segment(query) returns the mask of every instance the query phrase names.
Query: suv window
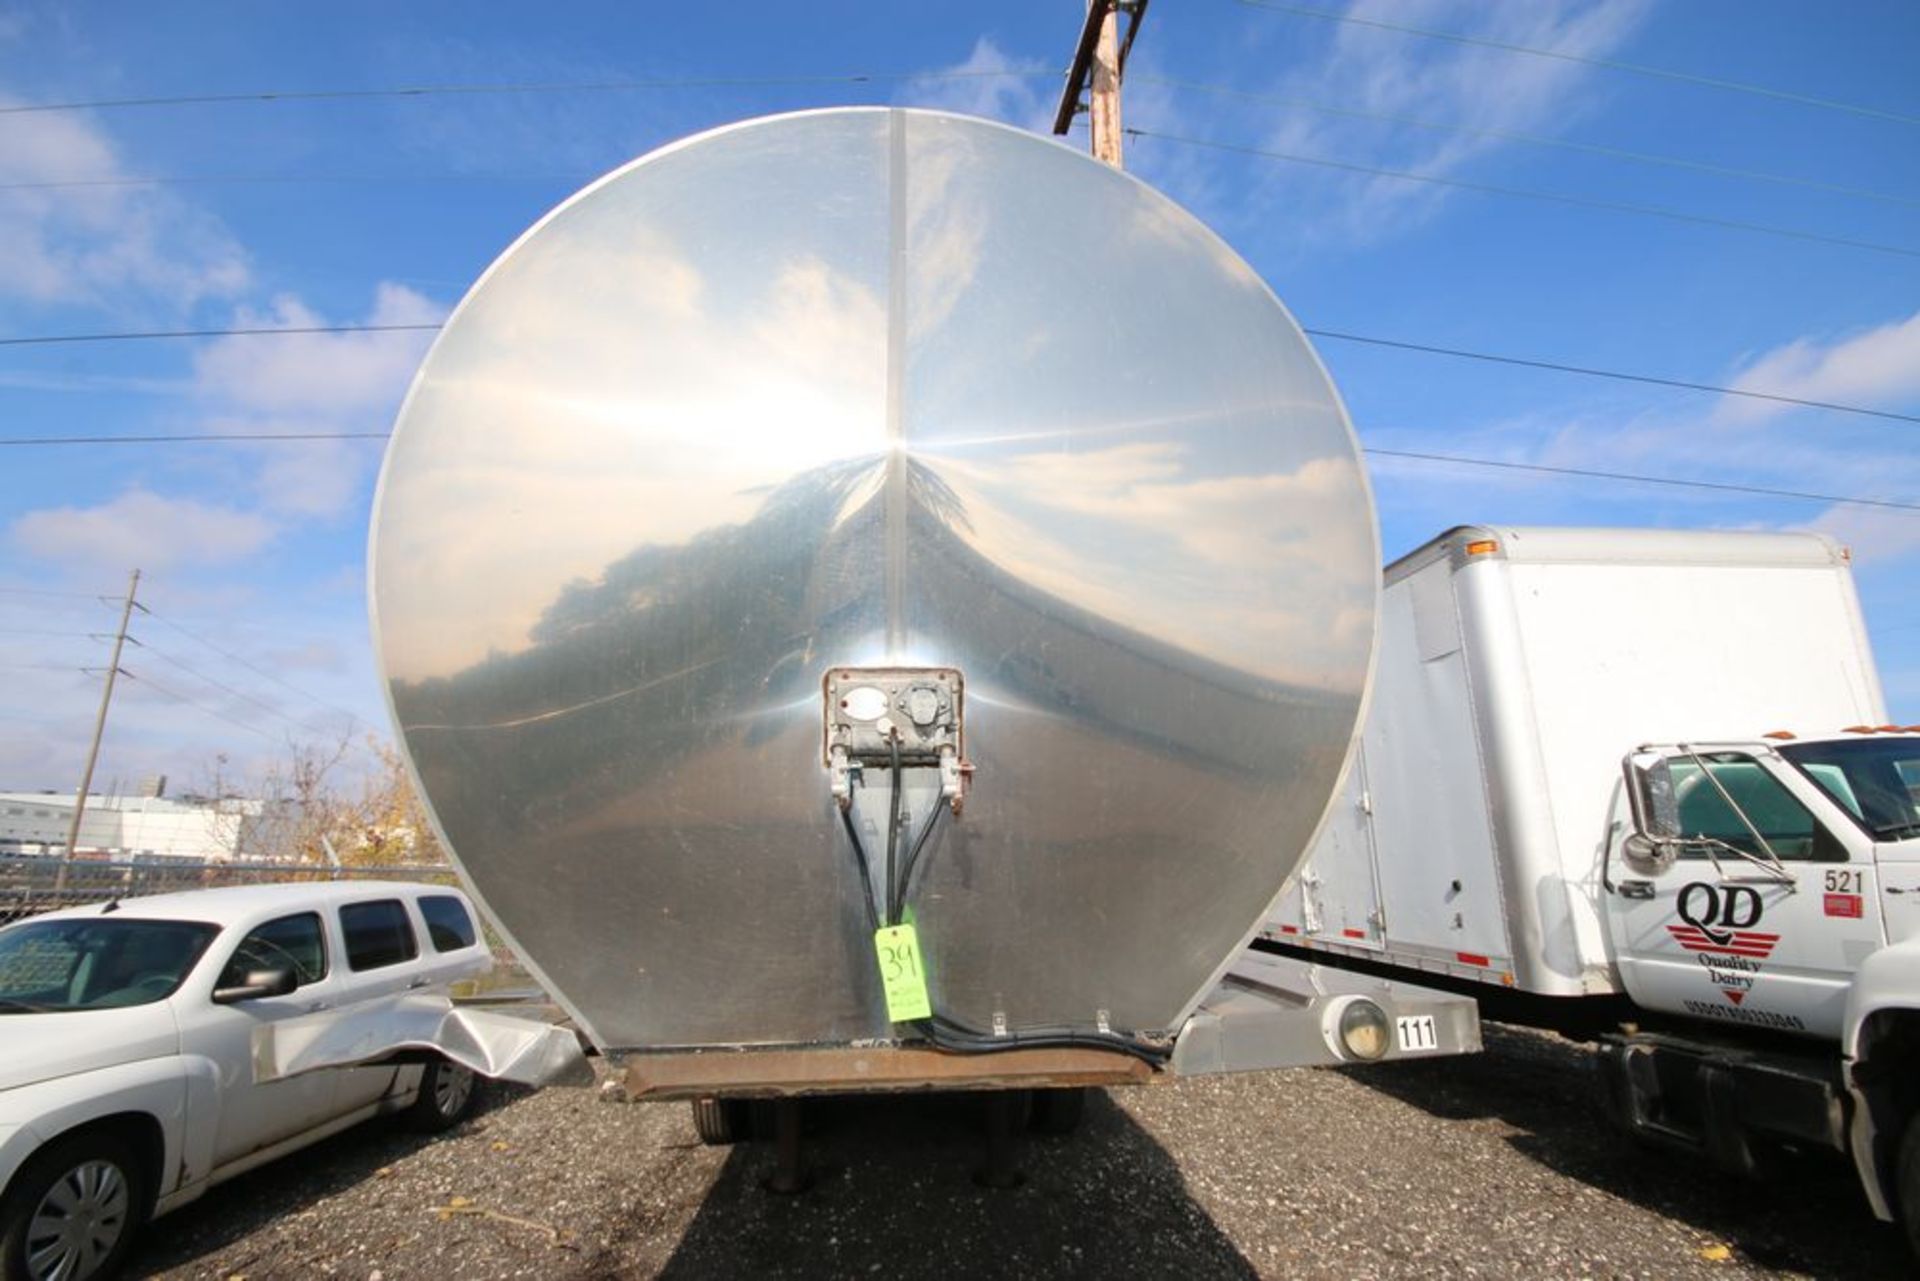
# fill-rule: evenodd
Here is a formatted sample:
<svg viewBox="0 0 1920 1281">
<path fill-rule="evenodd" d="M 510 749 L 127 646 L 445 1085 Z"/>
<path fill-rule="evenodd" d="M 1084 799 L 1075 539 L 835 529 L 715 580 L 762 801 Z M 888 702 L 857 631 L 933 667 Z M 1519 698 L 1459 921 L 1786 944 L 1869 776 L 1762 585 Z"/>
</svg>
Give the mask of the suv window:
<svg viewBox="0 0 1920 1281">
<path fill-rule="evenodd" d="M 1706 777 L 1691 759 L 1677 758 L 1670 762 L 1683 838 L 1710 838 L 1756 856 L 1765 853 L 1727 799 L 1729 795 L 1782 861 L 1847 861 L 1845 849 L 1777 780 L 1749 756 L 1730 752 L 1701 754 L 1701 760 L 1713 778 Z M 1705 847 L 1685 847 L 1682 858 L 1709 858 Z"/>
<path fill-rule="evenodd" d="M 339 910 L 349 969 L 358 972 L 398 964 L 417 956 L 417 946 L 407 915 L 400 901 L 392 899 L 344 905 Z"/>
<path fill-rule="evenodd" d="M 26 921 L 0 931 L 0 1015 L 96 1007 L 141 1005 L 165 999 L 175 991 L 219 931 L 211 924 L 119 916 Z"/>
<path fill-rule="evenodd" d="M 328 970 L 321 919 L 317 913 L 309 912 L 275 919 L 255 928 L 239 943 L 216 984 L 216 989 L 243 985 L 250 972 L 266 969 L 292 968 L 296 977 L 296 986 L 304 986 L 324 978 Z"/>
<path fill-rule="evenodd" d="M 434 949 L 439 952 L 459 950 L 472 946 L 476 940 L 476 932 L 470 916 L 461 900 L 449 895 L 421 896 L 418 904 Z"/>
</svg>

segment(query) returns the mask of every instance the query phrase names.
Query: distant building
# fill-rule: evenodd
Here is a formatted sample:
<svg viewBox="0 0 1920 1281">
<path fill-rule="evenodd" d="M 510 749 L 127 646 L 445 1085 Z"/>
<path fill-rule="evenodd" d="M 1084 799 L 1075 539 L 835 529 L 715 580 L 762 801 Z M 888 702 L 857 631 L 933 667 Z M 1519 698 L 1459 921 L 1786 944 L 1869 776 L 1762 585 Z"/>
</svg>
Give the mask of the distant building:
<svg viewBox="0 0 1920 1281">
<path fill-rule="evenodd" d="M 265 807 L 260 801 L 235 798 L 210 799 L 198 798 L 171 799 L 158 795 L 129 796 L 89 795 L 76 842 L 75 855 L 120 860 L 169 857 L 193 861 L 222 862 L 244 857 Z M 0 855 L 63 854 L 76 800 L 73 795 L 42 792 L 0 792 Z"/>
</svg>

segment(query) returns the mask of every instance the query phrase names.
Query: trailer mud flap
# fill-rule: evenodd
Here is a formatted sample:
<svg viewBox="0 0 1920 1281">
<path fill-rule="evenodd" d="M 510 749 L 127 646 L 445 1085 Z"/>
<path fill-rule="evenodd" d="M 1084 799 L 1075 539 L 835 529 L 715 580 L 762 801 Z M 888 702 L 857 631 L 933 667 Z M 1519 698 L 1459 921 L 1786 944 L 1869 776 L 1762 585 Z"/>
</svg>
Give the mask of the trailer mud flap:
<svg viewBox="0 0 1920 1281">
<path fill-rule="evenodd" d="M 1236 962 L 1180 1030 L 1171 1064 L 1175 1075 L 1202 1075 L 1301 1066 L 1325 1066 L 1474 1053 L 1482 1048 L 1477 1008 L 1472 998 L 1325 967 L 1299 959 L 1249 951 Z"/>
</svg>

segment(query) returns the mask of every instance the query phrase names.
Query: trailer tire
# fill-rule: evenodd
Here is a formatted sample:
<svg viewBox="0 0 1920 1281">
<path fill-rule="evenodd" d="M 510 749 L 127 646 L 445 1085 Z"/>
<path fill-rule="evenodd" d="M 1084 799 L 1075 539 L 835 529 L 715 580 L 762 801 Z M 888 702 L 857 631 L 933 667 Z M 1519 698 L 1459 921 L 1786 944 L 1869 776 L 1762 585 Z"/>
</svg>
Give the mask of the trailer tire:
<svg viewBox="0 0 1920 1281">
<path fill-rule="evenodd" d="M 1043 1135 L 1064 1136 L 1072 1133 L 1079 1127 L 1084 1113 L 1087 1091 L 1085 1087 L 1034 1090 L 1032 1097 L 1029 1125 L 1032 1132 Z"/>
<path fill-rule="evenodd" d="M 1910 1248 L 1916 1256 L 1920 1258 L 1920 1110 L 1909 1115 L 1898 1151 L 1896 1165 L 1895 1201 L 1901 1224 Z"/>
<path fill-rule="evenodd" d="M 752 1139 L 753 1119 L 751 1103 L 747 1100 L 709 1098 L 697 1098 L 691 1102 L 692 1117 L 697 1134 L 703 1144 L 710 1146 L 727 1146 Z"/>
</svg>

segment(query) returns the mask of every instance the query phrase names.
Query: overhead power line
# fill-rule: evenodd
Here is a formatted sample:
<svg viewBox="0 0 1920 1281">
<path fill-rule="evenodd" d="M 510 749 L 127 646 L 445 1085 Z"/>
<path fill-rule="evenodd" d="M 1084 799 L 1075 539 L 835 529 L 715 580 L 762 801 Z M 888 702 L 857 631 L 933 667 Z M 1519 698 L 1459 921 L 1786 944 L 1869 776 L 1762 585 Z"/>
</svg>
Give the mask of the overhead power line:
<svg viewBox="0 0 1920 1281">
<path fill-rule="evenodd" d="M 438 330 L 441 326 L 437 323 L 410 323 L 406 324 L 350 324 L 326 326 L 241 327 L 188 330 L 152 330 L 53 335 L 0 337 L 0 346 L 12 346 L 161 339 L 184 339 L 271 335 L 275 336 L 423 331 Z"/>
<path fill-rule="evenodd" d="M 304 733 L 311 733 L 311 728 L 270 703 L 207 674 L 190 664 L 148 643 L 142 642 L 141 647 L 145 653 L 158 658 L 195 679 L 256 708 Z"/>
<path fill-rule="evenodd" d="M 5 585 L 0 585 L 0 594 L 37 596 L 42 597 L 80 599 L 98 602 L 105 599 L 107 594 L 66 590 L 61 590 Z"/>
<path fill-rule="evenodd" d="M 1687 212 L 1654 206 L 1523 188 L 1517 188 L 1360 164 L 1128 127 L 1126 133 L 1137 138 L 1156 139 L 1172 143 L 1404 181 L 1417 182 L 1465 190 L 1666 219 L 1674 221 L 1834 245 L 1920 259 L 1920 249 L 1911 248 Z"/>
<path fill-rule="evenodd" d="M 1805 178 L 1523 132 L 1438 122 L 1395 114 L 1340 107 L 1304 99 L 1170 77 L 1138 73 L 1135 78 L 1141 82 L 1305 110 L 1324 115 L 1384 123 L 1573 152 L 1724 177 L 1789 186 L 1913 207 L 1920 206 L 1920 199 Z"/>
<path fill-rule="evenodd" d="M 1726 395 L 1920 424 L 1918 415 L 1658 376 L 1611 370 L 1390 339 L 1304 326 L 1304 332 L 1317 338 L 1565 373 Z"/>
<path fill-rule="evenodd" d="M 1920 514 L 1920 503 L 1875 499 L 1637 474 L 1516 462 L 1465 456 L 1367 447 L 1362 451 L 1371 456 L 1611 481 L 1711 491 L 1719 491 L 1788 499 L 1873 507 Z"/>
<path fill-rule="evenodd" d="M 124 176 L 0 182 L 0 190 L 39 190 L 89 188 L 121 188 L 184 185 L 330 185 L 471 184 L 533 182 L 565 183 L 576 186 L 599 175 L 595 173 L 562 174 L 554 173 L 413 173 L 377 174 L 229 174 Z"/>
<path fill-rule="evenodd" d="M 367 723 L 353 713 L 289 682 L 281 676 L 222 646 L 162 614 L 149 609 L 148 617 L 226 659 L 270 681 L 291 693 L 321 708 L 344 718 L 353 725 L 368 729 Z"/>
<path fill-rule="evenodd" d="M 1314 337 L 1464 359 L 1724 395 L 1898 421 L 1920 423 L 1920 415 L 1675 378 L 1407 341 L 1306 326 L 1304 332 Z M 0 438 L 0 447 L 118 444 L 227 443 L 327 440 L 386 440 L 385 432 L 330 432 L 264 433 L 184 433 L 124 436 L 104 435 L 70 435 Z M 170 330 L 0 338 L 0 345 L 326 333 L 430 331 L 442 328 L 437 324 L 345 325 L 319 327 Z"/>
<path fill-rule="evenodd" d="M 1304 110 L 1328 116 L 1378 122 L 1471 137 L 1479 137 L 1739 180 L 1753 181 L 1918 208 L 1920 199 L 1819 180 L 1525 132 L 1462 125 L 1339 106 L 1306 99 L 1184 79 L 1136 72 L 1134 78 L 1139 82 Z M 595 177 L 598 173 L 434 173 L 408 172 L 381 174 L 197 174 L 100 177 L 0 182 L 0 190 L 123 188 L 183 185 L 415 185 L 423 184 L 552 183 L 576 186 Z"/>
<path fill-rule="evenodd" d="M 0 438 L 0 446 L 43 446 L 202 443 L 257 443 L 354 440 L 386 440 L 389 434 L 384 432 L 305 432 L 301 433 L 183 433 L 174 434 L 63 436 Z"/>
<path fill-rule="evenodd" d="M 1528 464 L 1475 457 L 1368 448 L 1362 452 L 1373 455 L 1411 460 L 1546 473 L 1574 477 L 1712 491 L 1738 493 L 1777 498 L 1803 500 L 1895 510 L 1920 512 L 1920 503 L 1779 489 L 1715 482 Z M 261 675 L 285 685 L 278 677 L 194 635 L 197 640 Z M 229 437 L 192 437 L 184 439 L 229 441 L 240 440 L 272 440 L 284 438 L 271 436 Z M 358 724 L 365 725 L 358 717 L 334 705 L 321 703 Z M 110 440 L 124 439 L 163 440 L 168 438 L 106 438 Z M 314 698 L 295 687 L 286 686 L 304 697 Z M 360 439 L 369 434 L 352 434 L 346 438 Z M 23 442 L 0 440 L 0 445 Z M 81 443 L 77 438 L 60 443 Z"/>
<path fill-rule="evenodd" d="M 1618 60 L 1522 45 L 1514 43 L 1282 3 L 1277 0 L 1239 0 L 1246 6 L 1312 19 L 1362 27 L 1534 57 L 1557 60 L 1647 77 L 1769 98 L 1798 104 L 1912 125 L 1920 125 L 1920 117 L 1767 86 Z"/>
<path fill-rule="evenodd" d="M 811 86 L 928 80 L 1059 77 L 1058 68 L 928 71 L 863 71 L 806 75 L 731 77 L 650 78 L 579 82 L 488 82 L 379 87 L 363 89 L 288 90 L 142 96 L 0 106 L 0 115 L 63 111 L 254 103 L 388 99 L 418 99 L 446 96 L 465 96 L 624 92 L 658 90 Z"/>
<path fill-rule="evenodd" d="M 138 685 L 143 685 L 172 700 L 191 707 L 247 732 L 258 735 L 270 741 L 279 742 L 272 733 L 255 725 L 245 722 L 158 682 L 149 677 L 121 667 L 121 674 Z"/>
</svg>

